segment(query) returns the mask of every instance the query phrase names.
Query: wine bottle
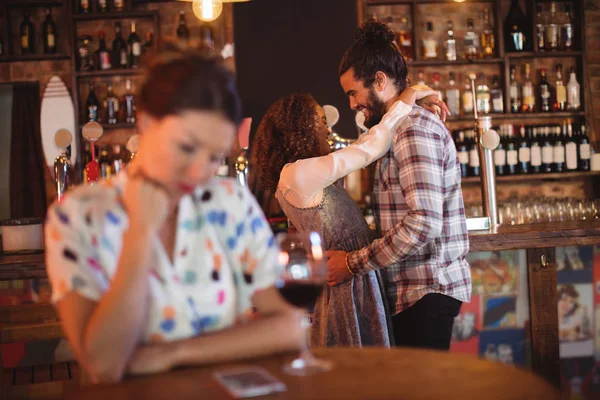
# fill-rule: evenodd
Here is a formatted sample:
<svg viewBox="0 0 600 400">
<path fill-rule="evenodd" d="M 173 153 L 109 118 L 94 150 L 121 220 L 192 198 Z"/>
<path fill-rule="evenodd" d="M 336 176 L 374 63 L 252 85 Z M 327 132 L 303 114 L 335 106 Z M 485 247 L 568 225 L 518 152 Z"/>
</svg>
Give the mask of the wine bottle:
<svg viewBox="0 0 600 400">
<path fill-rule="evenodd" d="M 562 24 L 560 37 L 561 39 L 561 46 L 563 50 L 573 50 L 573 44 L 574 32 L 571 11 L 571 3 L 565 3 L 565 12 L 564 23 Z"/>
<path fill-rule="evenodd" d="M 560 126 L 554 127 L 554 143 L 553 150 L 554 168 L 554 172 L 565 172 L 565 139 L 561 133 L 561 129 Z"/>
<path fill-rule="evenodd" d="M 97 52 L 97 57 L 99 69 L 104 70 L 111 69 L 112 65 L 111 64 L 110 54 L 106 45 L 105 39 L 105 35 L 103 31 L 99 31 L 99 46 Z"/>
<path fill-rule="evenodd" d="M 447 33 L 446 37 L 444 41 L 445 55 L 446 60 L 451 61 L 457 61 L 456 39 L 454 35 L 454 30 L 452 21 L 448 21 L 447 29 Z"/>
<path fill-rule="evenodd" d="M 518 169 L 519 157 L 517 146 L 517 142 L 514 133 L 514 129 L 512 125 L 508 125 L 508 131 L 507 152 L 507 156 L 506 175 L 513 175 L 517 174 Z"/>
<path fill-rule="evenodd" d="M 492 112 L 497 113 L 504 113 L 504 101 L 502 89 L 500 88 L 500 84 L 498 75 L 494 75 L 493 77 L 491 95 L 491 100 Z"/>
<path fill-rule="evenodd" d="M 128 39 L 129 49 L 129 64 L 130 68 L 135 69 L 139 68 L 139 64 L 140 58 L 142 52 L 141 45 L 141 41 L 139 37 L 136 32 L 136 24 L 133 20 L 131 23 L 131 32 Z"/>
<path fill-rule="evenodd" d="M 474 131 L 470 130 L 467 134 L 469 146 L 468 145 L 469 151 L 469 162 L 470 176 L 480 176 L 480 163 L 478 149 L 478 145 L 474 138 Z"/>
<path fill-rule="evenodd" d="M 112 65 L 114 68 L 127 69 L 129 64 L 128 59 L 128 55 L 127 44 L 123 38 L 122 33 L 121 22 L 117 21 L 115 24 L 115 38 L 112 45 Z"/>
<path fill-rule="evenodd" d="M 554 167 L 554 149 L 553 138 L 551 134 L 551 130 L 549 126 L 545 126 L 543 129 L 544 135 L 544 139 L 542 145 L 542 171 L 545 173 L 549 173 L 553 171 Z"/>
<path fill-rule="evenodd" d="M 438 58 L 437 49 L 438 45 L 437 41 L 433 32 L 433 26 L 432 22 L 427 22 L 427 30 L 425 34 L 422 42 L 423 54 L 423 60 L 434 60 Z"/>
<path fill-rule="evenodd" d="M 542 170 L 542 145 L 540 139 L 538 135 L 538 129 L 534 126 L 531 131 L 532 131 L 531 148 L 531 173 L 540 173 Z"/>
<path fill-rule="evenodd" d="M 88 122 L 94 121 L 95 122 L 100 122 L 99 117 L 99 103 L 94 90 L 94 82 L 90 80 L 89 85 L 89 93 L 86 102 L 86 116 L 85 120 Z"/>
<path fill-rule="evenodd" d="M 573 171 L 577 170 L 579 166 L 578 155 L 578 145 L 575 137 L 573 134 L 573 130 L 572 125 L 570 122 L 566 124 L 567 130 L 567 136 L 565 144 L 566 162 L 566 171 Z"/>
<path fill-rule="evenodd" d="M 464 45 L 466 53 L 464 57 L 468 60 L 477 60 L 479 53 L 479 38 L 474 29 L 474 22 L 472 18 L 468 18 L 467 21 L 467 30 L 465 34 L 464 41 Z"/>
<path fill-rule="evenodd" d="M 539 89 L 540 99 L 540 107 L 541 111 L 546 112 L 551 111 L 550 101 L 551 93 L 551 89 L 547 77 L 545 68 L 541 68 L 540 72 L 541 78 Z"/>
<path fill-rule="evenodd" d="M 511 0 L 511 6 L 504 25 L 505 39 L 505 46 L 507 51 L 511 52 L 528 50 L 529 42 L 526 32 L 526 28 L 530 23 L 519 5 L 519 0 Z"/>
<path fill-rule="evenodd" d="M 29 12 L 25 9 L 23 20 L 20 26 L 20 38 L 21 50 L 22 54 L 31 54 L 35 53 L 34 42 L 34 27 L 30 19 Z"/>
<path fill-rule="evenodd" d="M 584 171 L 590 171 L 590 165 L 591 153 L 590 140 L 586 130 L 586 127 L 583 123 L 580 127 L 579 142 L 579 170 Z"/>
<path fill-rule="evenodd" d="M 501 136 L 500 141 L 498 147 L 494 150 L 493 154 L 494 158 L 494 163 L 497 176 L 501 176 L 505 175 L 506 157 L 506 136 L 501 128 Z"/>
<path fill-rule="evenodd" d="M 566 110 L 567 98 L 567 89 L 563 82 L 562 71 L 562 65 L 557 63 L 556 68 L 556 93 L 554 105 L 553 107 L 554 111 L 562 111 Z"/>
<path fill-rule="evenodd" d="M 463 178 L 469 176 L 469 154 L 466 141 L 465 143 L 465 135 L 463 131 L 458 132 L 458 138 L 456 142 L 457 156 L 461 171 L 461 175 Z"/>
<path fill-rule="evenodd" d="M 521 125 L 520 129 L 519 146 L 518 154 L 519 164 L 519 172 L 522 174 L 526 174 L 530 173 L 531 155 L 531 149 L 529 139 L 527 136 L 525 126 Z"/>
<path fill-rule="evenodd" d="M 471 80 L 467 74 L 465 77 L 465 89 L 462 94 L 462 106 L 464 115 L 470 115 L 473 111 L 473 98 L 471 84 Z"/>
<path fill-rule="evenodd" d="M 548 23 L 545 29 L 545 50 L 557 50 L 559 47 L 559 27 L 557 18 L 556 13 L 556 6 L 555 2 L 551 2 L 551 15 Z"/>
<path fill-rule="evenodd" d="M 525 66 L 525 81 L 522 87 L 522 112 L 535 112 L 536 104 L 534 92 L 534 87 L 530 75 L 530 67 L 528 63 Z"/>
<path fill-rule="evenodd" d="M 542 13 L 542 5 L 538 3 L 536 5 L 536 19 L 537 21 L 536 26 L 536 30 L 537 48 L 539 52 L 543 52 L 545 49 L 545 27 L 546 29 L 545 19 Z"/>
<path fill-rule="evenodd" d="M 56 25 L 52 18 L 51 12 L 51 8 L 49 6 L 46 10 L 46 18 L 42 26 L 43 38 L 44 54 L 53 54 L 57 52 L 57 32 Z"/>
</svg>

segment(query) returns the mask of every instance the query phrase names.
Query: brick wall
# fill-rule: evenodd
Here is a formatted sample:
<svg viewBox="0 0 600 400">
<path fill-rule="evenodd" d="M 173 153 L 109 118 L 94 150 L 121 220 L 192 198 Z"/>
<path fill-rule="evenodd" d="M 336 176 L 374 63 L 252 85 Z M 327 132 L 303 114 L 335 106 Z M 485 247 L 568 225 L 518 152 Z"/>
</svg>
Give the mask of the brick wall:
<svg viewBox="0 0 600 400">
<path fill-rule="evenodd" d="M 584 88 L 582 85 L 582 90 L 585 89 L 586 100 L 586 104 L 591 104 L 587 112 L 588 123 L 595 132 L 596 136 L 596 140 L 600 140 L 600 0 L 586 0 L 585 6 L 586 10 L 586 56 L 588 64 L 589 86 Z"/>
</svg>

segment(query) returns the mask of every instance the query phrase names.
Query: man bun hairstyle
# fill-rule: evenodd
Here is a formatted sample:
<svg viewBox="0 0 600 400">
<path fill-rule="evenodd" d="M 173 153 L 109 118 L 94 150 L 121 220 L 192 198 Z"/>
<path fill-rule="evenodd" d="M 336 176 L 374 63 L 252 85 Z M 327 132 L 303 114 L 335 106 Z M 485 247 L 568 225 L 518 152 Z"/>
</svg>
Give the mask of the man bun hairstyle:
<svg viewBox="0 0 600 400">
<path fill-rule="evenodd" d="M 348 48 L 342 58 L 339 68 L 339 77 L 351 69 L 353 69 L 355 79 L 362 80 L 365 87 L 370 87 L 375 81 L 375 75 L 377 71 L 381 71 L 394 80 L 395 86 L 399 93 L 405 89 L 407 85 L 408 66 L 396 42 L 396 35 L 387 25 L 375 20 L 368 20 L 359 30 L 352 45 Z"/>
</svg>

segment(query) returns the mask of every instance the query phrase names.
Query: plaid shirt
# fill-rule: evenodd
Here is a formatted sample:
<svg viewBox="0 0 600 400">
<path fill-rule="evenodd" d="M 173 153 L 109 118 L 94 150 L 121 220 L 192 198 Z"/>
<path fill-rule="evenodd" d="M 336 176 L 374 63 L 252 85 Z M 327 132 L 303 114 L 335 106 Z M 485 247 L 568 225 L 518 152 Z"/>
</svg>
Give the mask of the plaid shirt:
<svg viewBox="0 0 600 400">
<path fill-rule="evenodd" d="M 469 246 L 461 184 L 461 175 L 455 146 L 448 131 L 439 119 L 421 107 L 415 106 L 410 114 L 398 126 L 391 149 L 377 164 L 374 191 L 374 209 L 379 230 L 384 235 L 369 246 L 348 254 L 348 265 L 358 275 L 385 268 L 387 275 L 387 293 L 393 316 L 409 307 L 428 293 L 441 293 L 465 302 L 471 301 L 471 279 L 470 268 L 465 258 L 469 250 Z"/>
</svg>

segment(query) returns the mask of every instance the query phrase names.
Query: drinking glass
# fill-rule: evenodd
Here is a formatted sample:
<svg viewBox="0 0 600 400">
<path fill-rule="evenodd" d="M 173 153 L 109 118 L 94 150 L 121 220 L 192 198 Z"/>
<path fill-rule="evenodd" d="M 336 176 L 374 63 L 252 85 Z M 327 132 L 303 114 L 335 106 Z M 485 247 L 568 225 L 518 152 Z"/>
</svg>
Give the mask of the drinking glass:
<svg viewBox="0 0 600 400">
<path fill-rule="evenodd" d="M 305 310 L 307 314 L 323 290 L 327 275 L 326 264 L 323 258 L 323 251 L 321 237 L 317 232 L 310 232 L 307 236 L 300 233 L 280 233 L 277 237 L 280 247 L 279 265 L 281 269 L 279 278 L 276 285 L 283 298 L 293 306 Z M 329 371 L 332 367 L 331 362 L 315 358 L 310 349 L 308 341 L 308 330 L 310 323 L 307 315 L 302 321 L 303 339 L 299 357 L 283 367 L 284 372 L 290 375 L 303 376 Z"/>
</svg>

